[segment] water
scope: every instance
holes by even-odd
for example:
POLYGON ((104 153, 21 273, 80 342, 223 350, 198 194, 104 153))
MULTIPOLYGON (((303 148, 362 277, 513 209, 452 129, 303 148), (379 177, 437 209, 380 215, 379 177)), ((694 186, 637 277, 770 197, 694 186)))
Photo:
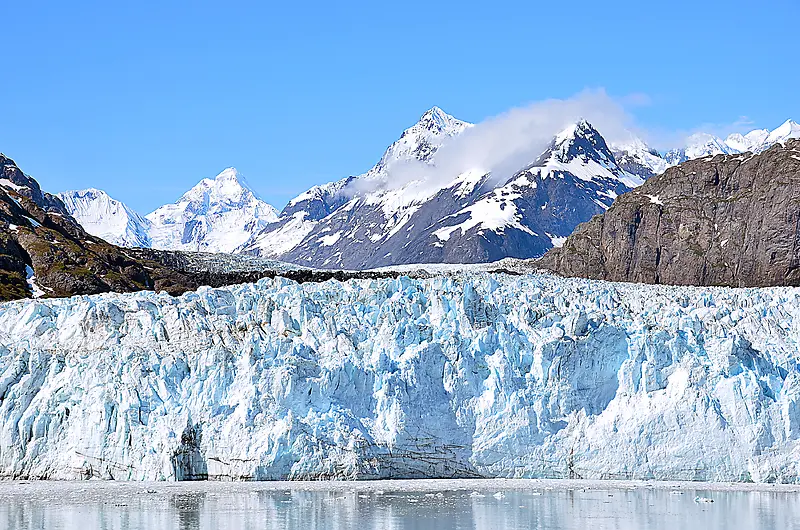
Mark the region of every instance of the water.
POLYGON ((382 529, 448 530, 463 529, 576 529, 685 530, 748 529, 800 530, 800 493, 774 489, 766 491, 715 491, 693 489, 693 485, 610 487, 606 484, 558 483, 518 483, 467 481, 426 481, 422 483, 385 482, 371 483, 240 484, 218 483, 191 484, 91 483, 0 483, 0 528, 64 530, 194 529, 382 529), (711 499, 715 502, 697 502, 696 496, 711 499))

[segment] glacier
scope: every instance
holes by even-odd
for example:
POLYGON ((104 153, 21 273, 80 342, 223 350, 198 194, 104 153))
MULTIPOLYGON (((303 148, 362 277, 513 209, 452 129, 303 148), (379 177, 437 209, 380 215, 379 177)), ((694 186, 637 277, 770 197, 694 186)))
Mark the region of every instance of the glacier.
POLYGON ((544 274, 512 274, 461 271, 429 278, 399 278, 299 284, 280 277, 226 288, 205 288, 178 297, 149 292, 10 302, 0 306, 0 477, 11 478, 151 480, 222 480, 504 477, 800 482, 800 290, 793 288, 743 289, 648 286, 561 278, 544 274))

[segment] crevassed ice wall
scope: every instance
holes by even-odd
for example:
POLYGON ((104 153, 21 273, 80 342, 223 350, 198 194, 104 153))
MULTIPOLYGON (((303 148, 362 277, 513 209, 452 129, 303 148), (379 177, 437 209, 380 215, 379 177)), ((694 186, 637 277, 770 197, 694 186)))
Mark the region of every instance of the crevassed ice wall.
POLYGON ((467 274, 456 277, 295 284, 281 278, 222 289, 205 289, 178 297, 149 293, 7 303, 0 307, 0 476, 21 478, 222 479, 472 477, 559 477, 798 482, 800 423, 800 289, 745 290, 624 285, 537 275, 519 276, 467 274))

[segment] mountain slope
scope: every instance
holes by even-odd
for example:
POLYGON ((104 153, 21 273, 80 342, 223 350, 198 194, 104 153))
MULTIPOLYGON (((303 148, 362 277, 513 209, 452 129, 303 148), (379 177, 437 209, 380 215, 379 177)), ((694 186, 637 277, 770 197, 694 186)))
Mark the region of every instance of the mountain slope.
POLYGON ((104 191, 93 188, 82 190, 75 190, 59 193, 58 197, 62 200, 67 210, 80 224, 89 233, 115 245, 126 247, 150 247, 150 241, 149 231, 151 223, 123 203, 112 198, 104 191))
MULTIPOLYGON (((265 257, 279 257, 283 259, 299 252, 302 245, 311 246, 339 223, 335 220, 327 226, 319 226, 321 221, 347 204, 351 210, 355 205, 349 203, 357 196, 363 196, 371 206, 350 213, 349 218, 372 218, 367 222, 388 232, 405 218, 413 200, 397 190, 392 189, 389 181, 392 167, 411 161, 429 163, 436 152, 444 143, 472 126, 449 115, 436 106, 424 113, 416 124, 404 131, 398 140, 389 146, 377 164, 366 173, 312 188, 290 201, 276 222, 270 224, 240 247, 237 251, 265 257)), ((414 185, 406 186, 406 190, 412 189, 414 185)), ((430 192, 423 199, 432 196, 430 192)), ((302 261, 309 263, 305 256, 302 261)))
POLYGON ((240 246, 269 223, 278 219, 276 210, 258 197, 235 168, 228 168, 212 179, 204 179, 173 204, 164 205, 146 216, 151 225, 149 231, 152 249, 189 250, 228 253, 240 246))
POLYGON ((401 185, 392 185, 394 166, 410 159, 435 166, 437 148, 469 127, 434 107, 387 150, 379 163, 366 174, 312 189, 290 202, 279 219, 242 247, 240 251, 316 267, 358 269, 410 263, 466 263, 492 261, 506 257, 537 257, 568 235, 577 224, 604 210, 616 196, 641 183, 642 179, 623 170, 600 134, 589 123, 581 122, 565 130, 533 164, 505 181, 479 171, 466 171, 445 184, 430 186, 426 180, 411 180, 401 185))
POLYGON ((731 155, 687 161, 646 182, 634 191, 619 197, 607 212, 578 227, 561 248, 548 252, 538 265, 564 275, 622 281, 692 285, 759 286, 782 285, 800 285, 800 140, 787 140, 757 154, 731 155))

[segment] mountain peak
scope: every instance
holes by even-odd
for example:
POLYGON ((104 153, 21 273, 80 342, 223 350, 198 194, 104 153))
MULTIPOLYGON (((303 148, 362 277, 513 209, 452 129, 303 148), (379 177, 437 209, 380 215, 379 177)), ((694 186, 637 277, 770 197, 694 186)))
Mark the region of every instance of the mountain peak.
POLYGON ((427 110, 423 115, 423 117, 430 115, 431 116, 439 116, 447 118, 453 118, 439 107, 434 105, 434 106, 427 110))
POLYGON ((791 119, 787 120, 777 128, 771 131, 766 141, 770 144, 779 142, 783 142, 791 138, 800 138, 800 124, 791 119))
POLYGON ((235 167, 228 167, 221 172, 216 176, 214 180, 218 181, 223 180, 239 180, 241 177, 238 171, 235 167))
POLYGON ((370 180, 386 178, 386 169, 395 162, 406 160, 415 160, 427 162, 439 147, 447 140, 460 134, 473 125, 459 120, 448 114, 438 107, 434 106, 423 114, 417 123, 404 131, 398 140, 388 147, 378 163, 366 173, 358 177, 370 180))
POLYGON ((599 136, 599 132, 584 118, 580 118, 580 119, 569 125, 563 129, 556 135, 555 140, 556 144, 560 144, 566 141, 573 140, 578 137, 587 138, 593 136, 599 136))
POLYGON ((535 165, 539 165, 550 160, 562 163, 566 163, 578 158, 584 160, 593 159, 606 165, 614 160, 613 155, 601 134, 585 119, 581 119, 566 127, 557 134, 548 149, 540 156, 535 165))
POLYGON ((425 131, 437 134, 444 134, 450 136, 460 133, 468 124, 459 120, 445 112, 439 106, 434 106, 424 113, 416 124, 406 131, 425 131))
POLYGON ((263 201, 234 167, 228 167, 212 178, 205 178, 187 192, 176 203, 164 205, 145 217, 151 222, 150 234, 153 248, 180 250, 193 250, 231 252, 268 223, 277 219, 277 210, 263 201))
POLYGON ((695 133, 690 136, 687 141, 687 146, 684 151, 687 159, 694 159, 709 156, 715 156, 721 154, 731 154, 731 148, 725 144, 723 140, 711 134, 705 133, 695 133))
POLYGON ((252 188, 247 181, 235 167, 229 167, 222 171, 213 178, 204 178, 184 194, 178 201, 178 203, 185 202, 209 201, 214 202, 226 199, 238 201, 245 196, 251 195, 260 200, 259 196, 252 188))
POLYGON ((75 196, 87 196, 107 198, 112 200, 108 193, 103 190, 91 187, 80 190, 71 190, 63 193, 66 194, 71 194, 75 196))

